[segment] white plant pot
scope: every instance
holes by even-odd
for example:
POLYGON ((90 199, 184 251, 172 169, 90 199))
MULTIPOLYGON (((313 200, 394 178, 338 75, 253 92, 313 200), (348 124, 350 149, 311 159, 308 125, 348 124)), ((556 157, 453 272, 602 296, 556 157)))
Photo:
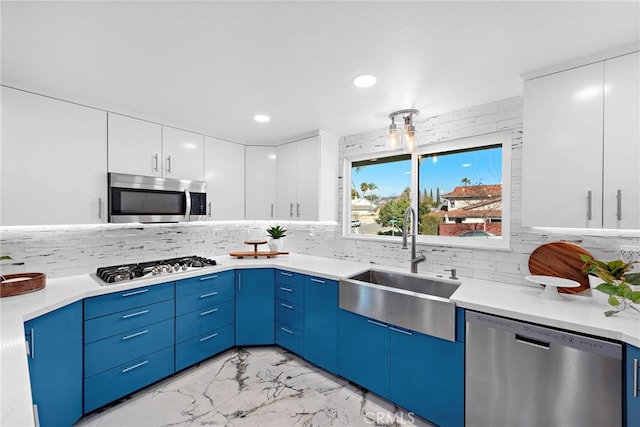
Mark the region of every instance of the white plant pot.
POLYGON ((606 294, 597 290, 596 288, 599 284, 603 283, 602 279, 595 276, 589 275, 589 281, 592 297, 597 303, 605 306, 609 306, 608 299, 609 295, 606 294))
POLYGON ((282 238, 278 239, 275 239, 271 238, 268 243, 270 250, 273 251, 281 252, 283 247, 283 240, 282 238))

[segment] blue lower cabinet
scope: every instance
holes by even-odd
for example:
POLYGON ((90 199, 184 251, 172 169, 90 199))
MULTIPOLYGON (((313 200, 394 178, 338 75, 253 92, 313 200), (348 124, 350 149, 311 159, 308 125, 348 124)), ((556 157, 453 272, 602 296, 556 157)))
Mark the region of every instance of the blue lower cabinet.
MULTIPOLYGON (((82 318, 82 302, 76 302, 31 320, 25 323, 25 335, 29 351, 28 364, 33 404, 37 406, 38 417, 41 426, 70 426, 82 416, 82 318)), ((10 389, 3 392, 10 393, 10 389)))
POLYGON ((338 372, 338 282, 318 277, 306 276, 305 280, 304 297, 304 358, 309 361, 334 374, 338 372))
POLYGON ((244 269, 236 271, 236 315, 235 344, 240 346, 245 345, 271 345, 275 343, 274 324, 275 317, 274 300, 274 269, 244 269))
POLYGON ((428 420, 442 426, 464 426, 464 344, 460 342, 452 342, 390 325, 390 400, 428 420))
POLYGON ((639 348, 626 343, 625 368, 625 394, 626 420, 625 425, 629 427, 634 426, 640 426, 640 348, 639 348))
POLYGON ((91 411, 153 383, 174 373, 174 347, 171 346, 162 350, 129 361, 109 370, 85 379, 84 383, 85 389, 85 398, 84 403, 85 413, 91 411))
POLYGON ((276 322, 275 328, 276 342, 280 346, 289 350, 299 355, 302 355, 304 351, 304 335, 302 331, 286 324, 276 322))
POLYGON ((234 346, 234 325, 230 324, 216 330, 213 330, 181 343, 177 344, 175 350, 175 357, 176 371, 181 370, 234 346))
POLYGON ((176 344, 201 335, 229 324, 233 324, 235 319, 234 310, 234 301, 231 300, 176 317, 176 344))
POLYGON ((345 310, 339 309, 338 318, 339 325, 338 332, 338 374, 360 385, 385 398, 389 398, 390 368, 389 339, 389 329, 387 324, 355 314, 345 310))

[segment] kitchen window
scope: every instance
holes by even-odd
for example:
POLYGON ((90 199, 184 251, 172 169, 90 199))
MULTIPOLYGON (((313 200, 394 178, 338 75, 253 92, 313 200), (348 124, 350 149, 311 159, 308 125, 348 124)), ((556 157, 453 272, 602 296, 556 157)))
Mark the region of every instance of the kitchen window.
POLYGON ((418 242, 423 243, 443 244, 458 246, 508 247, 510 202, 511 136, 509 132, 504 132, 441 142, 425 143, 413 154, 396 155, 379 153, 362 158, 346 160, 345 173, 349 178, 350 185, 345 190, 345 235, 351 237, 389 239, 398 239, 402 236, 403 214, 407 207, 412 206, 418 213, 418 242))

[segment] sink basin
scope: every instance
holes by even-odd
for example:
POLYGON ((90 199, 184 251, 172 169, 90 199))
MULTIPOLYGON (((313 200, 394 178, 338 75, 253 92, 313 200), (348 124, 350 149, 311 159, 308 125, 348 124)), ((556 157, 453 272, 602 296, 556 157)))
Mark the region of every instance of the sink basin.
POLYGON ((340 308, 377 320, 455 342, 456 322, 455 304, 448 299, 461 284, 457 282, 438 280, 413 274, 407 274, 375 270, 371 269, 341 280, 339 284, 339 302, 340 308))

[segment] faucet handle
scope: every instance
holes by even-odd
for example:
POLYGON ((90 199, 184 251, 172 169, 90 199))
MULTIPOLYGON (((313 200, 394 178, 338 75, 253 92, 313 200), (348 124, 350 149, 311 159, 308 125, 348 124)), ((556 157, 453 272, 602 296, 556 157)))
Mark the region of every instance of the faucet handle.
POLYGON ((447 271, 451 272, 449 279, 456 280, 459 278, 456 275, 456 269, 454 268, 450 268, 452 269, 445 269, 445 271, 447 271))

